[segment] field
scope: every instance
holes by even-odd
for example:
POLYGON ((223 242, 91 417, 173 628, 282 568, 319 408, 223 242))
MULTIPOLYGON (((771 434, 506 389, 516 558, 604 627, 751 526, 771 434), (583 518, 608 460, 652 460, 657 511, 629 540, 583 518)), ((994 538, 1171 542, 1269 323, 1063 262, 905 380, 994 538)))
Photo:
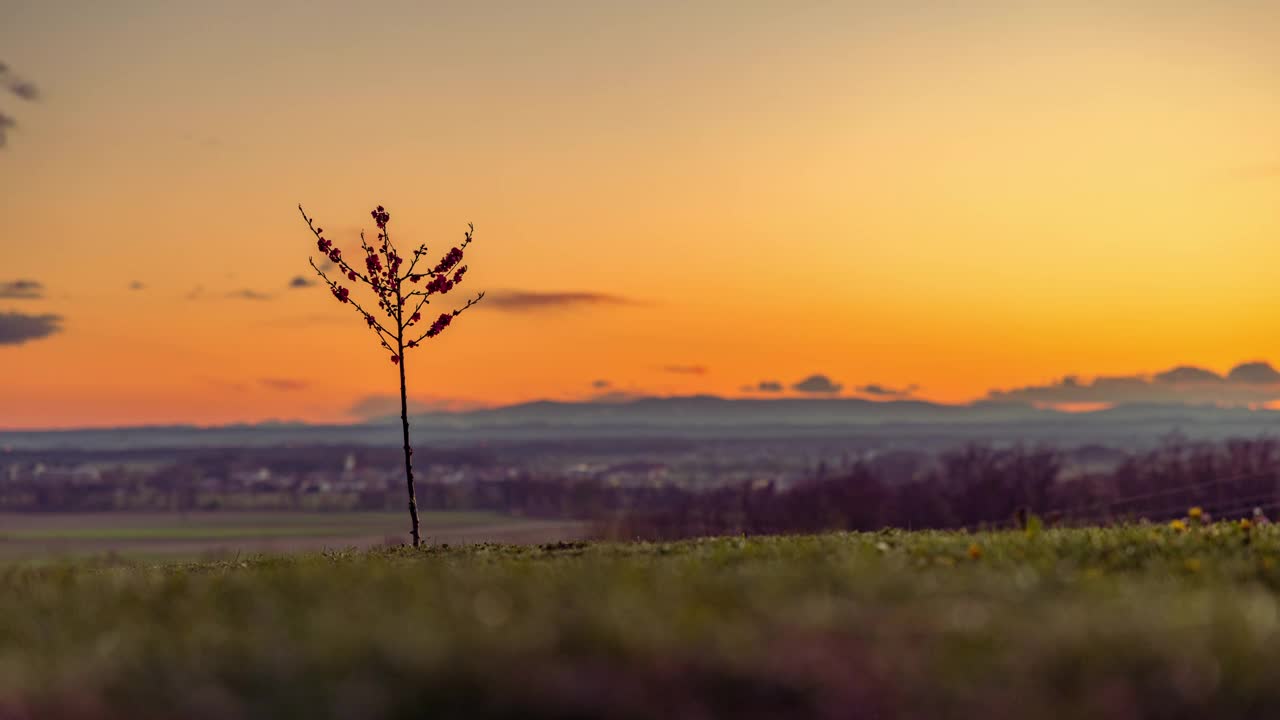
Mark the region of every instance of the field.
POLYGON ((1204 527, 1134 526, 1110 529, 988 533, 895 532, 638 544, 481 545, 248 557, 213 562, 149 563, 115 560, 4 566, 0 595, 0 717, 115 718, 718 717, 1107 718, 1231 718, 1280 716, 1280 603, 1280 531, 1220 524, 1204 527))
MULTIPOLYGON (((386 513, 364 512, 218 512, 180 514, 107 512, 95 513, 0 513, 0 559, 90 556, 112 553, 136 557, 198 558, 261 552, 286 552, 356 547, 367 548, 408 540, 408 512, 386 513)), ((575 539, 584 532, 580 523, 530 520, 485 512, 422 512, 421 517, 424 538, 440 543, 479 542, 536 543, 575 539)))

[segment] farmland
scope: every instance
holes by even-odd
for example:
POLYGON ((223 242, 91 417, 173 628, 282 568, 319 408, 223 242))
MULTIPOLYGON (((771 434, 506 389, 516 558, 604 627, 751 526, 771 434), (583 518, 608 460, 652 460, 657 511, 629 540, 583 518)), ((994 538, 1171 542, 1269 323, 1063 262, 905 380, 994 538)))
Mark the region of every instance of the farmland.
POLYGON ((482 544, 249 556, 191 563, 93 559, 47 564, 7 563, 0 586, 0 707, 17 717, 105 718, 110 717, 713 717, 1272 717, 1280 710, 1280 688, 1272 679, 1280 661, 1280 531, 1231 523, 1200 526, 1191 520, 1178 524, 979 533, 894 531, 626 544, 577 542, 527 546, 482 544))
MULTIPOLYGON (((97 513, 0 513, 0 559, 102 555, 110 552, 132 556, 184 558, 260 552, 313 551, 335 548, 366 548, 406 541, 408 517, 404 512, 218 512, 160 513, 101 512, 97 513)), ((439 512, 422 513, 424 536, 438 543, 476 542, 537 543, 578 538, 584 532, 578 522, 528 520, 490 512, 439 512)))

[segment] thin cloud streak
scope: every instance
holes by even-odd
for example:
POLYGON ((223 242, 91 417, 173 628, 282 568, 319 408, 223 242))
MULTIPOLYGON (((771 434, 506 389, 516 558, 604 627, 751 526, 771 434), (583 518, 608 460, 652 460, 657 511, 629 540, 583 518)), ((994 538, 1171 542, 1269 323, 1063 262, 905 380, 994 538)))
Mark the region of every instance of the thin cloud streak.
POLYGON ((546 292, 515 290, 496 290, 487 295, 485 301, 481 306, 508 312, 529 312, 599 306, 632 306, 642 304, 635 300, 618 295, 596 292, 546 292))
POLYGON ((701 376, 706 374, 710 371, 706 366, 700 365, 667 365, 662 367, 663 372, 674 374, 691 375, 701 376))
POLYGON ((0 299, 39 299, 44 297, 44 288, 41 282, 28 279, 20 279, 6 282, 0 282, 0 299))
POLYGON ((264 301, 271 300, 273 296, 269 294, 249 289, 242 289, 227 294, 227 298, 255 301, 264 301))

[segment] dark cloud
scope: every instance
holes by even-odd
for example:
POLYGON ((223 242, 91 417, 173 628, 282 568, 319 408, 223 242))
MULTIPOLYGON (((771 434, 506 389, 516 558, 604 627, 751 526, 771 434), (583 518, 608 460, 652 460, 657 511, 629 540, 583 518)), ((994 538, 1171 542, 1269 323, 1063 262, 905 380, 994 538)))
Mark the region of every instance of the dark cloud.
POLYGON ((30 315, 14 312, 0 313, 0 345, 20 345, 26 342, 47 337, 61 331, 62 316, 50 314, 40 315, 30 315))
POLYGON ((185 299, 190 300, 197 300, 203 298, 205 295, 203 285, 198 285, 185 295, 185 299))
POLYGON ((272 295, 249 289, 242 289, 227 294, 228 298, 241 299, 255 301, 264 301, 272 299, 272 295))
POLYGON ((134 291, 139 291, 145 289, 145 285, 139 281, 135 281, 131 282, 127 289, 134 291))
POLYGON ((674 374, 697 375, 704 375, 708 373, 708 368, 701 365, 666 365, 661 368, 665 372, 674 374))
MULTIPOLYGON (((0 84, 12 94, 22 100, 29 101, 34 101, 39 98, 40 92, 34 84, 16 75, 4 64, 0 62, 0 84)), ((7 140, 7 131, 17 126, 16 120, 12 116, 0 111, 0 148, 5 147, 7 140)))
POLYGON ((779 381, 760 381, 754 386, 745 386, 743 390, 749 392, 774 393, 780 393, 784 391, 784 385, 779 381))
POLYGON ((1235 383, 1266 385, 1280 384, 1280 374, 1269 363, 1257 361, 1240 364, 1232 369, 1227 376, 1228 381, 1235 383))
POLYGON ((260 384, 271 389, 287 391, 295 391, 304 389, 308 386, 308 382, 294 379, 276 378, 264 378, 260 380, 260 384))
POLYGON ((0 299, 38 299, 43 297, 43 285, 38 281, 26 279, 20 279, 0 283, 0 299))
POLYGON ((605 389, 611 387, 611 382, 607 380, 599 379, 601 380, 595 380, 592 384, 593 389, 605 389))
POLYGON ((856 387, 855 391, 860 394, 878 397, 889 398, 906 398, 911 396, 920 388, 915 383, 902 388, 895 388, 874 383, 856 387))
POLYGON ((1087 404, 1200 404, 1243 405, 1269 402, 1280 399, 1280 374, 1266 362, 1250 362, 1236 366, 1225 377, 1208 370, 1192 366, 1180 366, 1151 375, 1103 376, 1085 382, 1077 376, 1067 376, 1049 384, 988 392, 987 400, 1010 401, 1044 405, 1087 404))
POLYGON ((39 99, 40 93, 37 87, 32 82, 21 80, 15 80, 9 84, 9 90, 15 95, 22 99, 29 101, 34 101, 39 99))
POLYGON ((35 84, 13 73, 6 64, 0 62, 0 83, 14 95, 19 98, 26 101, 37 101, 41 93, 35 84))
POLYGON ((564 309, 588 306, 621 306, 639 304, 633 300, 612 294, 592 292, 545 292, 510 290, 498 290, 489 294, 482 305, 509 312, 519 312, 564 309))
POLYGON ((299 275, 292 277, 288 284, 288 288, 305 288, 313 286, 317 284, 316 282, 311 280, 304 276, 299 275))
POLYGON ((5 147, 7 142, 7 131, 17 126, 14 118, 0 111, 0 148, 5 147))
POLYGON ((791 389, 798 392, 813 394, 834 394, 839 392, 843 386, 834 382, 826 376, 821 374, 814 374, 792 385, 791 389))

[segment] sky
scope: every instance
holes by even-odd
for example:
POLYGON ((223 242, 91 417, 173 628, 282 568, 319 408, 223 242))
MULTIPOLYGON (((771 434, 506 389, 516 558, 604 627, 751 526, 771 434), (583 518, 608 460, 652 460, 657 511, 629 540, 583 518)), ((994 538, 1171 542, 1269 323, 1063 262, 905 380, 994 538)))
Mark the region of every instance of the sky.
POLYGON ((475 222, 465 291, 488 290, 486 300, 405 362, 411 393, 421 407, 460 408, 531 400, 706 393, 728 396, 854 395, 962 402, 1107 377, 1145 377, 1184 365, 1226 376, 1238 364, 1280 358, 1276 319, 1280 234, 1280 4, 1273 0, 1057 2, 243 2, 7 0, 0 16, 0 428, 355 419, 397 393, 397 371, 359 318, 317 286, 291 288, 315 251, 298 203, 348 249, 378 203, 391 211, 394 237, 444 253, 475 222))

